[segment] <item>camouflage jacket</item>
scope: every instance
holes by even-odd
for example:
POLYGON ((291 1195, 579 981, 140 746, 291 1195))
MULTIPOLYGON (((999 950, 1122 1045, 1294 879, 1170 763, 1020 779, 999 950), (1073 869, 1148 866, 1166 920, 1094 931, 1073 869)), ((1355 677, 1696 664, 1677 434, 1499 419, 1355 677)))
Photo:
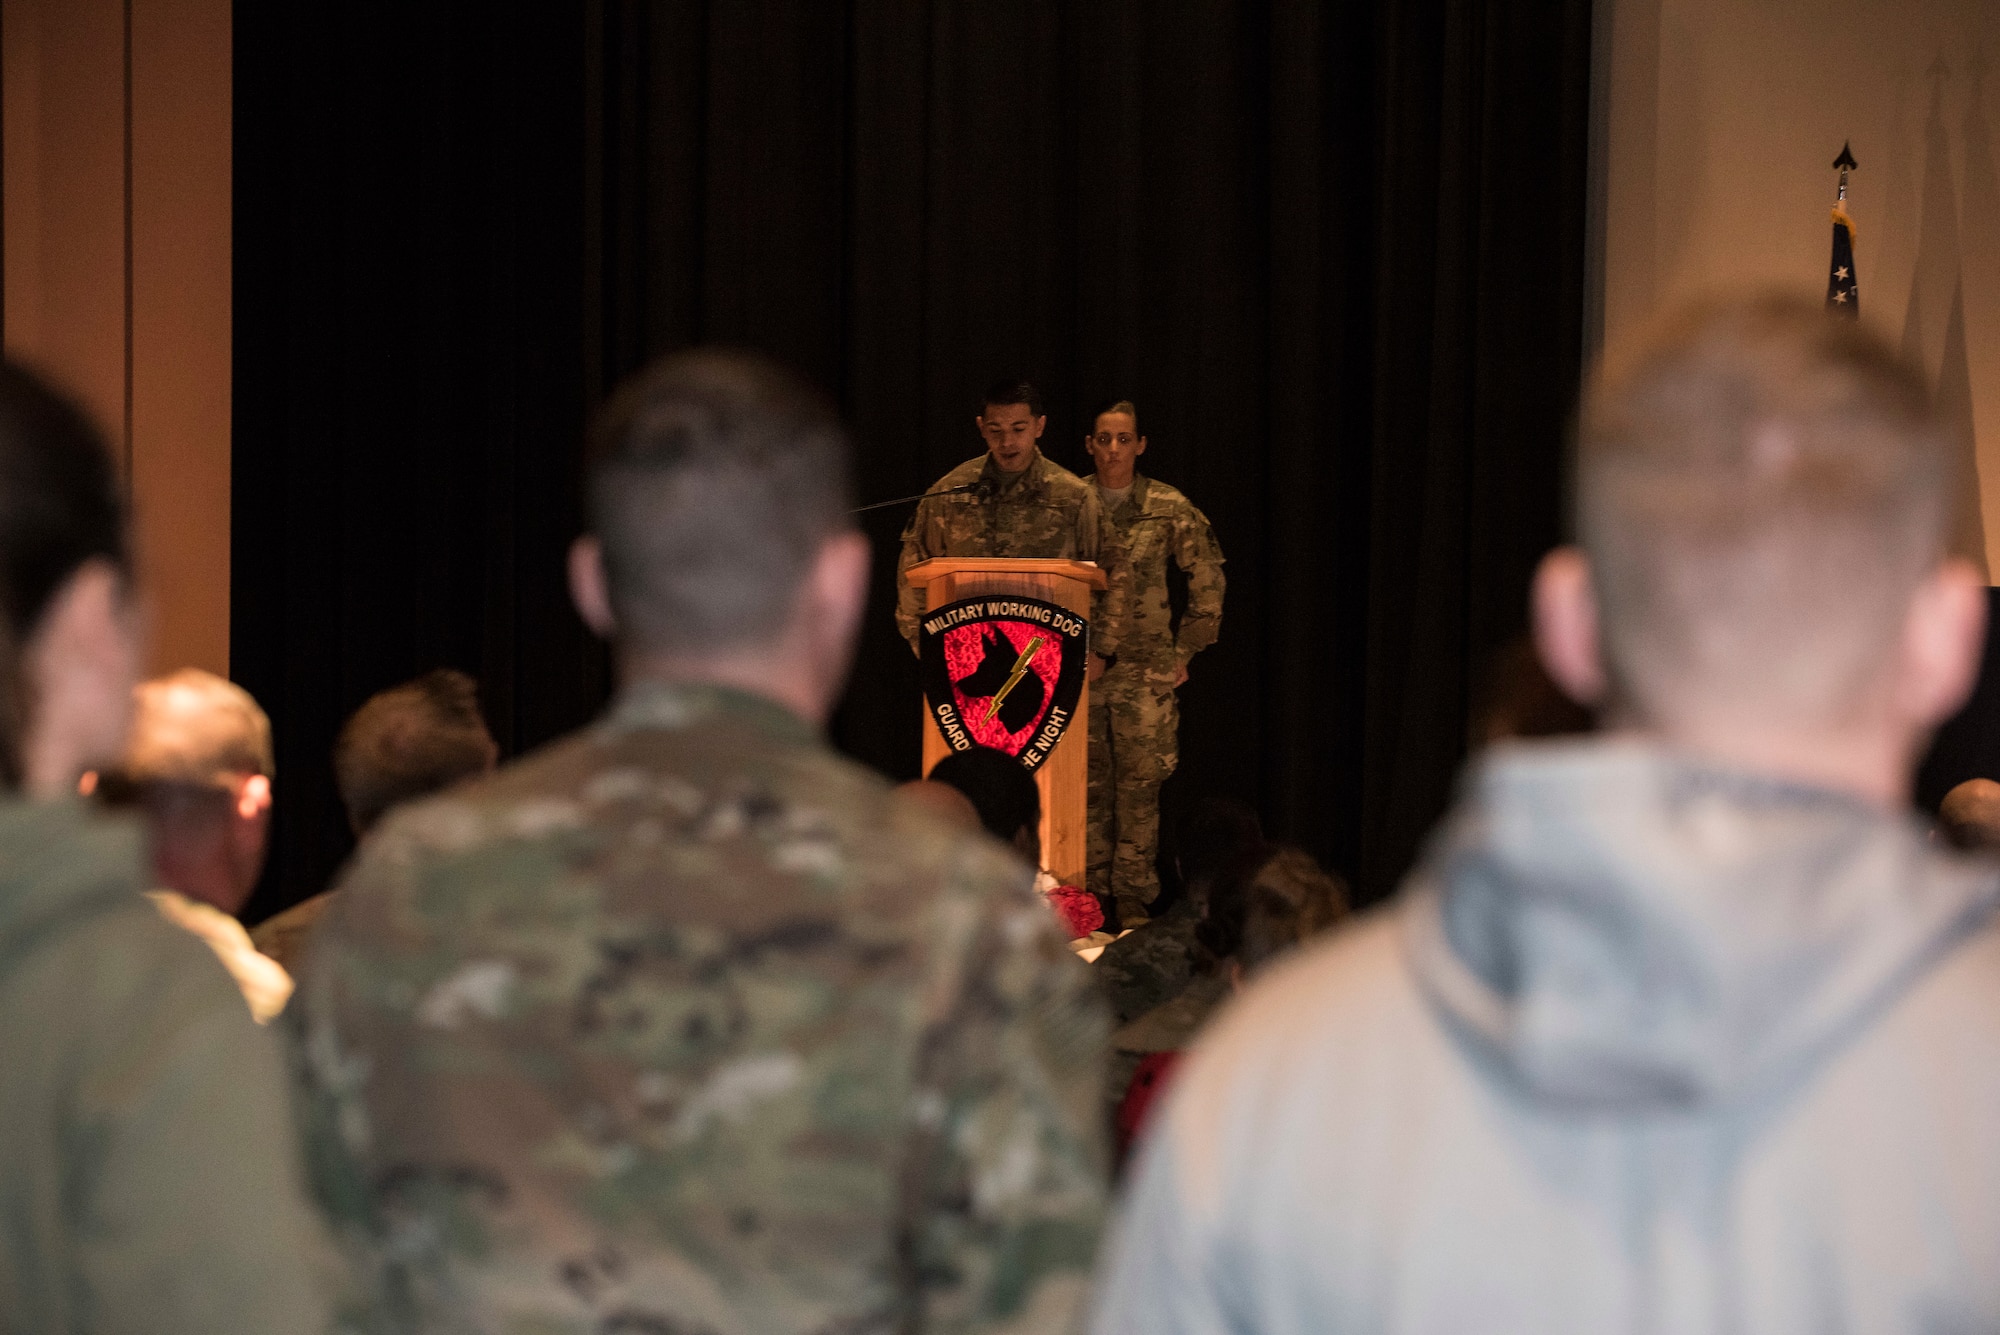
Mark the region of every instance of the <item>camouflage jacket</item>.
POLYGON ((1207 517, 1176 488, 1138 474, 1126 499, 1113 507, 1093 479, 1090 485, 1125 540, 1131 585, 1119 661, 1169 675, 1218 638, 1225 588, 1222 554, 1207 517), (1176 633, 1171 620, 1167 575, 1169 560, 1188 577, 1188 600, 1176 633))
POLYGON ((903 576, 913 565, 937 557, 981 557, 1068 559, 1096 562, 1106 572, 1107 588, 1092 595, 1090 650, 1104 656, 1119 655, 1129 596, 1129 569, 1124 542, 1103 509, 1094 486, 1037 452, 1024 475, 1007 487, 989 454, 967 461, 933 484, 933 491, 979 482, 992 483, 991 493, 936 497, 920 502, 905 530, 897 574, 897 625, 914 646, 924 605, 924 592, 909 585, 903 576))
POLYGON ((1171 998, 1194 978, 1194 947, 1201 914, 1183 897, 1161 916, 1151 920, 1109 944, 1096 962, 1095 973, 1107 996, 1117 1024, 1127 1024, 1171 998))
POLYGON ((1087 968, 1065 949, 1020 864, 985 836, 962 834, 827 749, 807 725, 769 702, 715 688, 654 683, 628 689, 601 723, 472 785, 396 813, 364 847, 321 927, 294 1002, 315 1184, 374 1295, 373 1328, 501 1335, 659 1331, 704 1335, 756 1332, 1046 1331, 1072 1325, 1086 1288, 1107 1191, 1097 1104, 1107 1024, 1087 968))

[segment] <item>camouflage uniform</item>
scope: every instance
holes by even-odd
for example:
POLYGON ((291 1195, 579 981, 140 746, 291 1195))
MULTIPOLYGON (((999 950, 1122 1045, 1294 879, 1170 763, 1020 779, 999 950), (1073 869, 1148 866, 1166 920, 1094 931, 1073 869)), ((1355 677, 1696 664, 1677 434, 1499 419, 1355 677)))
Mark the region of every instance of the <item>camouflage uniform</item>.
POLYGON ((985 836, 962 834, 825 747, 807 725, 771 703, 717 688, 653 683, 629 688, 601 723, 479 783, 395 813, 364 847, 316 938, 294 1003, 315 1183, 372 1292, 375 1329, 504 1334, 1060 1330, 1080 1312, 1106 1199, 1098 1099, 1107 1024, 1087 968, 1066 951, 1020 864, 985 836))
POLYGON ((1195 975, 1175 993, 1113 1032, 1107 1067, 1107 1120, 1115 1122, 1120 1106, 1131 1091, 1132 1080, 1144 1057, 1157 1053, 1186 1051, 1211 1017, 1229 1000, 1233 989, 1228 972, 1219 972, 1205 976, 1195 975))
POLYGON ((1011 476, 1000 471, 988 454, 966 462, 933 484, 932 491, 974 483, 989 484, 991 495, 965 494, 921 501, 905 530, 897 574, 897 625, 914 647, 924 606, 924 592, 909 585, 903 574, 915 564, 937 557, 983 557, 1069 559, 1095 562, 1106 572, 1107 588, 1092 595, 1090 649, 1106 657, 1120 653, 1129 595, 1129 570, 1124 542, 1101 506, 1094 486, 1037 452, 1027 468, 1011 476))
POLYGON ((1125 924, 1142 919, 1159 889, 1156 869, 1160 788, 1178 759, 1178 712, 1175 677, 1193 655, 1214 642, 1219 631, 1225 584, 1223 558, 1206 517, 1175 488, 1139 475, 1123 502, 1105 509, 1125 540, 1131 569, 1132 591, 1118 660, 1091 689, 1087 889, 1114 897, 1125 924), (1169 559, 1188 577, 1188 601, 1177 632, 1172 624, 1166 577, 1169 559))
POLYGON ((1115 1024, 1128 1024, 1173 997, 1193 979, 1196 930, 1202 919, 1202 911, 1183 897, 1171 909, 1110 943, 1096 961, 1095 971, 1109 1001, 1115 1024))

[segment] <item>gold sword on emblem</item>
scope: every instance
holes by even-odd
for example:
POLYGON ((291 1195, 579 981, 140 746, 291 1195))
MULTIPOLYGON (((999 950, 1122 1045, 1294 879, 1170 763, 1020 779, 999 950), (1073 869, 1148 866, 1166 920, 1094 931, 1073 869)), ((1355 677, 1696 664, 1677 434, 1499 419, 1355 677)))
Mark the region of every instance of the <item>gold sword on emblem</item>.
POLYGON ((1025 676, 1035 655, 1046 641, 1046 636, 1036 633, 1019 656, 1003 686, 995 693, 981 722, 982 726, 992 721, 1007 695, 1025 676))

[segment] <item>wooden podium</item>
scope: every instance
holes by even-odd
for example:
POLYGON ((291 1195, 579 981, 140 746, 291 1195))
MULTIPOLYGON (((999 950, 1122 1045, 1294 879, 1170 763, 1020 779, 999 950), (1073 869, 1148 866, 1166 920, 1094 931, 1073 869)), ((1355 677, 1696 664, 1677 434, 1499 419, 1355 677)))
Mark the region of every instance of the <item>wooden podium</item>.
MULTIPOLYGON (((936 558, 915 565, 905 573, 910 584, 925 591, 926 615, 975 599, 994 599, 999 609, 1024 606, 1010 600, 1027 600, 1064 609, 1086 629, 1080 637, 1085 668, 1088 661, 1088 627, 1091 593, 1106 586, 1106 574, 1093 563, 1059 559, 936 558)), ((1034 771, 1042 797, 1041 847, 1044 867, 1065 884, 1083 887, 1086 864, 1086 824, 1089 685, 1086 672, 1074 711, 1059 738, 1034 771)), ((934 702, 926 698, 923 730, 923 773, 955 749, 943 733, 934 702)))

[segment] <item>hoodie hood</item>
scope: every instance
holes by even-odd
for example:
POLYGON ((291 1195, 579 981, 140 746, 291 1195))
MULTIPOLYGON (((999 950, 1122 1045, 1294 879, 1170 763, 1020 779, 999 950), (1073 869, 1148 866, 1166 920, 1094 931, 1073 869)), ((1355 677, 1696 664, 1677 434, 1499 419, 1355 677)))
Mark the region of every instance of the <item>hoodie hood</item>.
POLYGON ((40 803, 0 799, 0 971, 7 968, 41 936, 77 918, 141 902, 143 838, 135 819, 103 813, 80 801, 40 803))
POLYGON ((1726 1100, 1793 1075, 1842 1043, 1952 945, 1985 921, 2000 898, 2000 866, 1934 849, 1916 821, 1833 791, 1718 769, 1639 741, 1592 739, 1498 745, 1469 770, 1461 800, 1406 888, 1404 927, 1410 962, 1430 1001, 1473 1052, 1542 1101, 1604 1109, 1687 1108, 1726 1100))

